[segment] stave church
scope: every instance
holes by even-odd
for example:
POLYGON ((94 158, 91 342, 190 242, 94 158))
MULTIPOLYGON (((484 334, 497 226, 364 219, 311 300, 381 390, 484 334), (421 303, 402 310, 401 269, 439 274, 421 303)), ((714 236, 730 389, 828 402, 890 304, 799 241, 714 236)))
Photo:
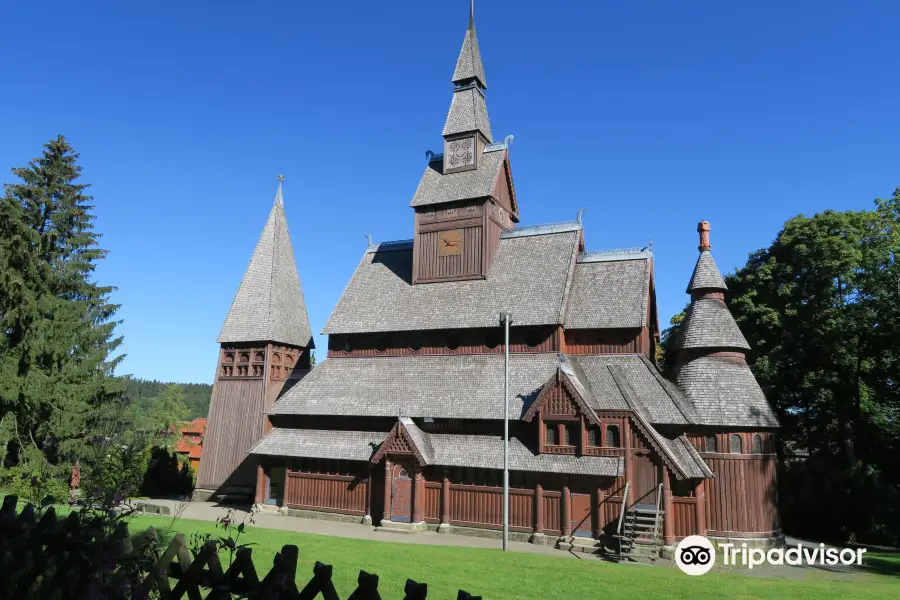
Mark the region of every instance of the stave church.
POLYGON ((499 313, 510 313, 509 410, 510 538, 567 548, 615 547, 623 554, 655 553, 691 534, 765 545, 781 540, 776 501, 776 418, 744 358, 749 346, 724 302, 728 290, 711 253, 709 222, 699 223, 699 253, 693 273, 684 273, 691 302, 678 338, 675 382, 664 379, 654 362, 659 336, 652 251, 648 248, 588 250, 582 220, 523 226, 529 206, 519 206, 508 141, 494 138, 486 105, 487 81, 471 12, 452 80, 450 106, 442 130, 443 154, 431 154, 410 202, 411 240, 370 243, 321 332, 328 335, 327 359, 312 368, 313 338, 287 225, 280 181, 269 216, 217 339, 220 347, 195 500, 249 500, 290 515, 353 521, 372 527, 496 536, 502 528, 503 502, 505 337, 499 313))

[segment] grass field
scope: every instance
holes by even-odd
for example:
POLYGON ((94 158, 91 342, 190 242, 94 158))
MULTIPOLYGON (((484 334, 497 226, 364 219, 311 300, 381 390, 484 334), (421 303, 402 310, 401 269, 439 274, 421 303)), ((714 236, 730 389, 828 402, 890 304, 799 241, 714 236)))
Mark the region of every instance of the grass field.
MULTIPOLYGON (((362 569, 380 576, 379 590, 383 598, 402 598, 406 578, 428 583, 428 598, 452 599, 459 588, 488 599, 545 600, 558 598, 581 599, 637 598, 641 600, 668 599, 700 600, 705 599, 814 599, 831 598, 876 599, 900 598, 900 576, 862 573, 853 575, 854 581, 837 580, 820 571, 812 571, 810 580, 753 577, 742 574, 711 573, 701 577, 690 577, 673 568, 609 564, 596 561, 514 552, 505 554, 498 550, 420 545, 339 538, 250 527, 240 542, 252 543, 254 562, 260 575, 268 571, 275 553, 285 544, 299 546, 298 584, 302 586, 310 579, 314 562, 319 561, 334 566, 333 580, 341 598, 345 598, 355 589, 358 572, 362 569)), ((177 531, 216 532, 212 522, 181 519, 176 524, 177 531)), ((138 516, 132 523, 133 530, 151 526, 165 528, 172 524, 166 517, 138 516)), ((890 566, 900 564, 897 555, 878 555, 872 557, 890 566)))

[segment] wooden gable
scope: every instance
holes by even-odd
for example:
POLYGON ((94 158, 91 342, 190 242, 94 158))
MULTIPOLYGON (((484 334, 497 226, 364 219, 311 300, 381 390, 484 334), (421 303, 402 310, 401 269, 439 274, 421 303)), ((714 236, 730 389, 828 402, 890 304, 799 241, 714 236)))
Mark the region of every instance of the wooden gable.
POLYGON ((402 423, 398 421, 392 429, 370 461, 374 464, 380 462, 386 455, 413 456, 418 463, 424 466, 426 463, 410 435, 402 423))
POLYGON ((496 200, 510 215, 514 222, 519 222, 518 208, 511 171, 508 152, 507 152, 504 158, 502 166, 498 171, 496 178, 492 187, 492 195, 496 200))
POLYGON ((595 413, 589 408, 584 400, 568 379, 566 374, 558 370, 556 374, 546 383, 532 405, 523 416, 523 421, 530 422, 540 412, 542 419, 575 419, 584 416, 588 422, 596 424, 598 422, 595 413))

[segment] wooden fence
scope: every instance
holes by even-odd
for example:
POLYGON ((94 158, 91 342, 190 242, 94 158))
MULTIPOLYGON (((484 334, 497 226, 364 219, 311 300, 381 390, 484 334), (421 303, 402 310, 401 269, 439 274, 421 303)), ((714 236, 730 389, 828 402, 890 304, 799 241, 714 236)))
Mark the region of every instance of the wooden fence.
MULTIPOLYGON (((6 495, 0 511, 0 598, 34 598, 58 600, 69 598, 160 598, 164 600, 177 600, 186 596, 191 600, 226 600, 237 597, 264 600, 312 600, 320 596, 325 600, 340 600, 332 581, 332 566, 316 562, 310 580, 301 589, 296 585, 298 546, 286 545, 277 553, 268 572, 260 578, 253 561, 251 548, 238 548, 231 564, 224 570, 220 561, 216 542, 208 541, 194 557, 185 542, 184 534, 176 534, 166 549, 156 554, 146 577, 133 579, 112 594, 109 586, 99 590, 101 572, 112 572, 136 551, 134 546, 157 538, 154 529, 133 537, 124 522, 105 540, 103 532, 91 527, 97 523, 82 525, 74 511, 64 520, 59 520, 51 506, 38 521, 34 506, 28 504, 17 515, 17 497, 6 495), (80 552, 76 539, 84 540, 94 552, 80 552)), ((380 600, 378 575, 359 571, 357 588, 348 596, 348 600, 380 600)), ((427 596, 427 584, 406 580, 404 600, 424 600, 427 596)), ((459 589, 456 600, 477 600, 481 599, 459 589)))

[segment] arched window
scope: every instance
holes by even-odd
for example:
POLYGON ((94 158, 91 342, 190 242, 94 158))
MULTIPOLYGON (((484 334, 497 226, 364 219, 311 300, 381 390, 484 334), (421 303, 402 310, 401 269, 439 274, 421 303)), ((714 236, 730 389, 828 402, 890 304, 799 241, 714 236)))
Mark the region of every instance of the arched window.
POLYGON ((387 348, 387 340, 382 337, 378 337, 375 342, 375 347, 376 351, 380 353, 385 351, 387 348))
POLYGON ((587 435, 588 433, 588 446, 595 447, 601 446, 602 442, 600 431, 598 427, 593 426, 588 428, 587 435))
POLYGON ((349 337, 344 340, 343 350, 345 353, 349 353, 353 351, 353 345, 350 338, 349 337))
POLYGON ((545 443, 547 445, 557 445, 557 435, 556 426, 551 424, 546 424, 545 443))
POLYGON ((717 452, 716 443, 716 436, 712 434, 705 436, 705 451, 712 453, 717 452))
POLYGON ((500 333, 495 331, 491 331, 485 335, 484 339, 484 343, 485 347, 489 349, 493 349, 500 345, 503 341, 502 337, 500 333))
POLYGON ((449 335, 446 339, 446 347, 450 350, 454 350, 458 349, 461 344, 459 334, 455 333, 449 335))
POLYGON ((606 426, 606 446, 611 447, 620 447, 620 433, 618 425, 611 424, 606 426))
POLYGON ((762 447, 762 440, 760 434, 754 434, 752 440, 752 450, 751 450, 753 454, 760 454, 763 452, 762 447))
POLYGON ((743 452, 741 436, 737 434, 732 434, 730 440, 731 449, 731 453, 739 454, 743 452))
POLYGON ((528 330, 525 335, 524 342, 527 347, 532 348, 536 347, 543 341, 542 336, 540 332, 536 330, 528 330))

